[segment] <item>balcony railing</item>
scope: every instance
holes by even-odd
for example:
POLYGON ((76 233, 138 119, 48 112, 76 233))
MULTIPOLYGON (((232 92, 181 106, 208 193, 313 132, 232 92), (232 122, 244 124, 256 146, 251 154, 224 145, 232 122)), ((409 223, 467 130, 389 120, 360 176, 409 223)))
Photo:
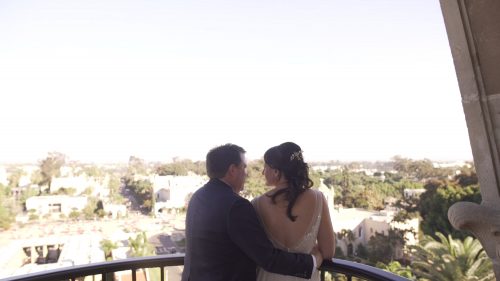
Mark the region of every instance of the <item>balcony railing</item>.
MULTIPOLYGON (((159 268, 160 274, 160 280, 165 281, 166 277, 165 267, 174 266, 179 266, 184 264, 184 255, 166 255, 126 259, 67 267, 23 275, 0 279, 0 281, 56 281, 69 280, 74 281, 87 279, 84 277, 95 276, 91 280, 113 281, 113 273, 123 271, 131 271, 131 276, 133 281, 137 281, 137 271, 141 269, 150 268, 159 268)), ((380 281, 409 281, 407 279, 385 271, 366 265, 344 260, 334 259, 331 261, 324 261, 320 269, 321 273, 321 280, 325 280, 326 272, 344 275, 348 281, 355 280, 352 278, 360 278, 361 280, 380 281)))

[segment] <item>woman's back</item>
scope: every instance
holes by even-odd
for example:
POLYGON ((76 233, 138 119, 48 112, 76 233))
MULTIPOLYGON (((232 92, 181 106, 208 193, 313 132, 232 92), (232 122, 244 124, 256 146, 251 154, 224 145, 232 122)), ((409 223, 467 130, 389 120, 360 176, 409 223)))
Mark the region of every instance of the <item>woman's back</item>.
MULTIPOLYGON (((309 176, 309 166, 304 160, 300 146, 292 142, 286 142, 276 146, 272 147, 264 153, 264 167, 262 172, 268 187, 273 185, 274 189, 255 199, 253 203, 268 236, 276 247, 289 252, 304 253, 310 253, 316 243, 323 257, 329 259, 333 257, 335 245, 334 236, 329 214, 327 202, 321 192, 309 189, 314 185, 309 176)), ((293 280, 285 276, 269 273, 259 268, 257 281, 270 280, 293 280)), ((318 280, 318 271, 315 270, 311 279, 318 280)), ((318 265, 323 261, 317 261, 318 265)))
MULTIPOLYGON (((276 200, 276 204, 273 204, 270 197, 266 194, 257 198, 253 202, 254 206, 270 239, 276 247, 289 252, 304 253, 310 253, 316 242, 321 218, 323 203, 321 193, 313 190, 307 190, 299 196, 292 210, 292 214, 297 217, 295 221, 290 220, 286 214, 287 203, 281 198, 276 200)), ((275 281, 280 280, 294 280, 292 277, 269 273, 259 268, 257 281, 271 280, 275 281)), ((314 271, 311 280, 319 280, 318 271, 314 271)))
POLYGON ((269 237, 276 246, 287 251, 296 252, 309 253, 314 245, 316 241, 322 210, 323 201, 321 194, 317 191, 311 190, 307 190, 298 197, 292 210, 292 214, 297 217, 294 222, 287 217, 286 208, 288 204, 282 196, 278 197, 274 205, 269 195, 273 193, 272 191, 256 199, 254 203, 257 212, 269 237))

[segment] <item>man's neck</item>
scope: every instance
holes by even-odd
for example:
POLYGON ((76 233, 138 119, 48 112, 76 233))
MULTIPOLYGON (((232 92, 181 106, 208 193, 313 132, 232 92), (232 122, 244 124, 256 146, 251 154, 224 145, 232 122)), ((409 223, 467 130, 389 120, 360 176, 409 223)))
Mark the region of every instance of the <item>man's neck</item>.
POLYGON ((223 182, 230 187, 232 188, 230 189, 232 189, 234 193, 238 194, 239 192, 236 191, 232 184, 230 184, 228 180, 225 178, 220 178, 219 180, 223 182))

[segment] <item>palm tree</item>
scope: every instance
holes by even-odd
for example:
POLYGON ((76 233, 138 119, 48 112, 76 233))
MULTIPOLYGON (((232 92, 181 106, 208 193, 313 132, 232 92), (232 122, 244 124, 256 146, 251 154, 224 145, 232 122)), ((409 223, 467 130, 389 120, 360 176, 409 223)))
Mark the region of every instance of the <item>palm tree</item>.
MULTIPOLYGON (((151 256, 155 254, 153 245, 148 241, 147 236, 145 232, 142 232, 137 235, 135 239, 129 238, 130 256, 135 257, 140 257, 151 256)), ((160 272, 158 268, 143 269, 145 279, 155 281, 160 279, 160 272)))
POLYGON ((112 254, 112 250, 117 249, 118 247, 118 245, 110 240, 106 239, 102 240, 101 239, 100 246, 104 253, 106 261, 110 261, 113 260, 112 254))
POLYGON ((420 277, 422 281, 426 280, 441 281, 487 281, 494 280, 494 274, 492 268, 492 264, 483 248, 478 240, 471 237, 467 237, 462 241, 458 239, 454 239, 448 234, 448 238, 439 232, 435 234, 441 241, 437 241, 430 236, 426 235, 420 245, 412 247, 412 256, 413 258, 412 267, 416 275, 420 277))
POLYGON ((139 257, 150 256, 154 254, 154 249, 152 245, 148 242, 147 237, 145 232, 142 232, 137 235, 135 239, 129 238, 130 256, 135 257, 139 257))
POLYGON ((403 277, 407 278, 411 280, 416 280, 414 275, 410 267, 408 266, 403 266, 397 261, 391 261, 390 263, 386 264, 385 264, 381 262, 377 262, 376 267, 383 269, 383 270, 391 272, 403 277))
MULTIPOLYGON (((113 259, 112 250, 116 249, 118 248, 118 244, 107 239, 103 239, 100 243, 101 248, 103 251, 105 256, 105 260, 108 261, 112 261, 113 259)), ((114 280, 114 273, 106 273, 106 280, 114 280)))

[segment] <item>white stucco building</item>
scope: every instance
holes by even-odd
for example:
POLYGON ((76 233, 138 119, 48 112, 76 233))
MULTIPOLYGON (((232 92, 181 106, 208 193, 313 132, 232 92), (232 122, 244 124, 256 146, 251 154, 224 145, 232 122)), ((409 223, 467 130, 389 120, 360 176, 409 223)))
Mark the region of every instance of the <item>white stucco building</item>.
POLYGON ((26 200, 26 210, 35 210, 36 215, 59 214, 63 214, 67 216, 74 210, 81 211, 84 209, 87 204, 87 197, 79 196, 81 197, 75 197, 64 195, 57 195, 53 196, 37 196, 31 197, 26 200))
POLYGON ((420 195, 424 193, 427 190, 423 188, 419 189, 404 189, 403 192, 405 198, 420 197, 420 195))
POLYGON ((50 189, 50 193, 56 192, 62 188, 74 188, 77 195, 82 193, 89 187, 92 191, 92 195, 96 196, 99 195, 107 189, 107 185, 109 181, 109 177, 107 177, 103 180, 96 179, 91 177, 83 176, 78 176, 76 177, 57 177, 53 178, 51 184, 50 189))
POLYGON ((178 209, 186 207, 189 196, 206 183, 207 179, 208 178, 197 175, 179 176, 167 175, 169 176, 154 176, 151 180, 153 185, 155 200, 154 213, 157 214, 163 210, 167 210, 178 209))
MULTIPOLYGON (((340 208, 330 212, 335 233, 339 233, 345 230, 352 232, 352 237, 345 237, 341 239, 337 239, 337 246, 341 248, 344 253, 351 254, 351 251, 355 251, 360 244, 366 246, 371 238, 377 233, 387 235, 390 229, 408 230, 405 235, 406 245, 416 245, 418 242, 419 220, 416 218, 402 222, 393 222, 396 211, 389 210, 375 211, 370 211, 353 208, 348 208, 344 209, 340 208)), ((401 258, 403 254, 403 249, 397 249, 396 256, 401 258)))
MULTIPOLYGON (((0 255, 0 278, 7 278, 13 276, 38 272, 65 267, 81 265, 100 262, 104 262, 104 254, 99 243, 102 239, 101 234, 93 232, 79 235, 38 237, 28 239, 12 240, 9 244, 2 248, 2 255, 0 255), (48 263, 36 264, 39 258, 48 263), (51 257, 55 259, 51 261, 45 261, 51 257)), ((85 278, 85 280, 93 280, 90 278, 85 278)))
POLYGON ((104 203, 103 206, 103 211, 112 218, 114 219, 118 218, 122 218, 126 216, 127 214, 127 206, 122 204, 116 204, 108 203, 104 203))

